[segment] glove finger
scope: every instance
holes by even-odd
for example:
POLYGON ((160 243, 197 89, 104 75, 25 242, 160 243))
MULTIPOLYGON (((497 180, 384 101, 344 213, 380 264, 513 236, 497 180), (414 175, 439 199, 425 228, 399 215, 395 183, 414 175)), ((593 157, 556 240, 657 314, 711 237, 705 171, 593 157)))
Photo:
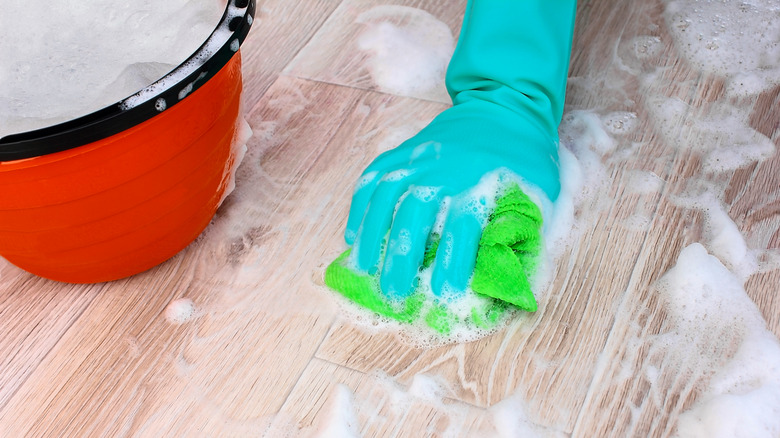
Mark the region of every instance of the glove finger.
POLYGON ((482 231, 482 225, 480 220, 475 214, 467 213, 453 207, 448 214, 444 226, 434 262, 431 282, 434 295, 457 298, 465 292, 474 269, 478 247, 482 231))
POLYGON ((380 279, 380 286, 385 295, 393 299, 402 299, 408 297, 413 291, 415 278, 423 262, 427 241, 440 207, 440 200, 434 195, 422 197, 417 193, 418 189, 412 191, 400 204, 393 220, 380 279))
POLYGON ((401 144, 397 148, 385 151, 375 158, 364 171, 357 183, 354 191, 345 232, 345 240, 348 245, 354 245, 357 232, 375 188, 383 176, 393 173, 393 169, 400 169, 411 164, 411 162, 426 157, 436 157, 440 152, 441 145, 430 141, 421 143, 417 137, 412 137, 401 144))
POLYGON ((380 180, 381 174, 375 171, 366 171, 358 180, 355 186, 349 212, 345 233, 345 240, 348 245, 353 245, 360 225, 362 221, 369 202, 380 180))
POLYGON ((353 253, 356 258, 358 269, 374 274, 378 268, 382 245, 390 227, 394 211, 399 199, 409 187, 409 183, 403 180, 397 181, 386 181, 382 180, 378 185, 369 202, 353 246, 353 253))

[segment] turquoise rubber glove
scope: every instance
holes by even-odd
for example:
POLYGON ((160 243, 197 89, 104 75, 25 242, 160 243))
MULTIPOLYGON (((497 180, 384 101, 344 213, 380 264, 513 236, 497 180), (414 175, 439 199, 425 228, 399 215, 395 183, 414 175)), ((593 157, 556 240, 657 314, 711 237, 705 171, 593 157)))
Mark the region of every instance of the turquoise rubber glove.
POLYGON ((381 154, 368 166, 355 189, 345 235, 358 269, 374 274, 381 269, 380 284, 383 293, 392 299, 404 299, 412 293, 430 235, 443 201, 450 203, 432 271, 431 284, 434 294, 447 298, 459 296, 466 289, 473 270, 485 216, 482 206, 490 203, 485 199, 474 199, 468 193, 489 172, 507 170, 540 189, 554 202, 560 192, 557 129, 562 116, 576 5, 576 0, 470 0, 467 6, 460 38, 447 70, 446 84, 454 105, 443 112, 415 136, 394 149, 381 154), (383 245, 387 237, 387 245, 383 256, 383 245))

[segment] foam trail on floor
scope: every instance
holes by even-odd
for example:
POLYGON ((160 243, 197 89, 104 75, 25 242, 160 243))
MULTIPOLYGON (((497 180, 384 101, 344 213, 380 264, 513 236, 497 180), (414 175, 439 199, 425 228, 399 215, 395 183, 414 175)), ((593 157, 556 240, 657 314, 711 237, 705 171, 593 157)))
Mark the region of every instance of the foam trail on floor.
POLYGON ((780 435, 780 343, 767 328, 763 317, 742 286, 742 282, 700 244, 693 244, 682 250, 676 264, 655 285, 667 305, 670 328, 665 341, 681 361, 699 363, 699 372, 704 375, 712 375, 693 407, 679 416, 678 432, 680 437, 776 437, 780 435))
POLYGON ((740 96, 756 94, 780 82, 780 22, 778 18, 780 7, 775 0, 761 0, 741 1, 719 0, 697 1, 666 0, 665 21, 683 58, 694 65, 698 70, 723 77, 728 79, 727 92, 734 96, 740 96))
POLYGON ((328 401, 329 405, 328 414, 321 420, 320 424, 315 427, 304 435, 314 438, 360 438, 359 425, 354 407, 354 395, 350 389, 345 385, 339 384, 334 389, 328 401))
POLYGON ((357 41, 359 49, 367 54, 366 66, 374 82, 380 89, 396 94, 432 99, 442 101, 448 101, 447 93, 444 87, 444 77, 447 65, 454 50, 454 38, 452 32, 448 26, 429 13, 421 9, 403 6, 384 5, 375 7, 359 15, 356 22, 365 26, 357 41))

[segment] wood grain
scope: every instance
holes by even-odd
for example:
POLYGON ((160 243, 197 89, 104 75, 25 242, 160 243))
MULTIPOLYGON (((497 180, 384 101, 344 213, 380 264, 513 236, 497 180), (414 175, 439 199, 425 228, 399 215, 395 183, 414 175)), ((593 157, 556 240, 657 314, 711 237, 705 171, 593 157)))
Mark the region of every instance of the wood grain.
MULTIPOLYGON (((417 132, 449 103, 440 90, 394 92, 375 82, 369 67, 371 55, 358 46, 368 26, 365 17, 403 27, 421 15, 442 22, 456 38, 466 1, 422 0, 265 1, 260 4, 257 20, 244 47, 245 113, 254 133, 237 176, 237 185, 204 233, 178 256, 147 272, 119 281, 96 285, 67 285, 37 278, 0 261, 0 436, 311 436, 336 417, 339 397, 347 394, 362 436, 496 436, 496 404, 521 399, 531 428, 542 436, 672 436, 680 414, 694 404, 711 376, 697 357, 684 358, 658 341, 673 328, 654 286, 690 242, 707 242, 707 211, 679 201, 697 190, 712 192, 758 256, 760 269, 745 280, 745 288, 776 335, 780 336, 780 268, 780 154, 724 172, 705 172, 708 149, 691 146, 713 137, 695 125, 725 104, 746 112, 748 126, 780 147, 780 86, 738 100, 727 97, 725 79, 697 72, 678 53, 664 21, 662 1, 580 0, 561 141, 578 155, 596 157, 599 184, 578 208, 578 227, 560 257, 549 289, 540 296, 539 312, 521 315, 505 328, 477 342, 417 350, 396 335, 355 325, 339 309, 339 300, 321 286, 324 266, 346 248, 342 237, 354 182, 371 159, 417 132), (588 123, 580 109, 604 121, 614 112, 636 115, 636 127, 610 133, 613 143, 608 149, 579 138, 588 123), (192 300, 197 313, 179 325, 166 319, 166 310, 179 299, 192 300), (436 380, 444 391, 433 400, 413 394, 412 385, 420 375, 436 380), (668 121, 658 103, 673 102, 683 109, 668 121), (649 191, 641 182, 650 176, 658 185, 649 191)), ((728 338, 728 331, 713 326, 712 331, 728 338)))
POLYGON ((247 110, 255 104, 276 79, 279 74, 305 45, 340 2, 327 0, 303 1, 273 0, 258 1, 256 16, 251 31, 241 49, 243 60, 244 100, 247 110))

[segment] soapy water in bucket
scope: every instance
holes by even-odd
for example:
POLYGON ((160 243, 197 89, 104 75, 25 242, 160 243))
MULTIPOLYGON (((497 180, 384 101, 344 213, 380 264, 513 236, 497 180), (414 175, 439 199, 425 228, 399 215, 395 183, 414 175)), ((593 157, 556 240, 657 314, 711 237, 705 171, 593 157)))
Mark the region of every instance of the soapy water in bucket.
POLYGON ((82 116, 126 98, 164 76, 196 51, 215 29, 226 7, 227 0, 142 0, 126 1, 104 0, 51 0, 42 11, 21 0, 6 0, 0 15, 0 59, 4 59, 0 66, 0 138, 7 135, 46 127, 82 116))

